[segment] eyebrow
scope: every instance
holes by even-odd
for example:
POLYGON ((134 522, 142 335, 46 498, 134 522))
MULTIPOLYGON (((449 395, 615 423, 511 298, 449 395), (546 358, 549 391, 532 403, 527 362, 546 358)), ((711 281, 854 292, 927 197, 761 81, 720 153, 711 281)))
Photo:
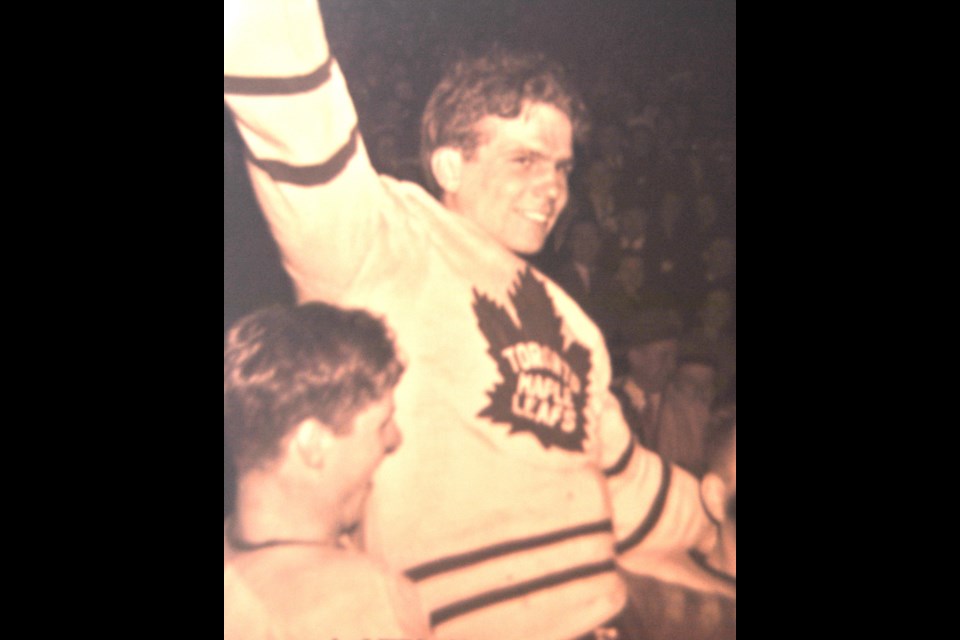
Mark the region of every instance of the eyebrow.
MULTIPOLYGON (((547 154, 537 149, 522 144, 515 147, 508 147, 507 154, 513 156, 520 156, 527 155, 532 156, 536 159, 541 160, 548 160, 549 158, 547 154)), ((575 160, 572 154, 570 156, 559 159, 556 164, 564 168, 573 168, 575 160)))

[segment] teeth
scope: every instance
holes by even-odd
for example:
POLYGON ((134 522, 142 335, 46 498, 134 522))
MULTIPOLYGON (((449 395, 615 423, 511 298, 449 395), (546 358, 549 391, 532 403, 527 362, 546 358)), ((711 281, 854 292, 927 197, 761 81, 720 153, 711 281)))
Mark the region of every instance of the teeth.
POLYGON ((549 216, 538 211, 525 210, 521 212, 523 216, 535 222, 542 224, 548 222, 549 216))

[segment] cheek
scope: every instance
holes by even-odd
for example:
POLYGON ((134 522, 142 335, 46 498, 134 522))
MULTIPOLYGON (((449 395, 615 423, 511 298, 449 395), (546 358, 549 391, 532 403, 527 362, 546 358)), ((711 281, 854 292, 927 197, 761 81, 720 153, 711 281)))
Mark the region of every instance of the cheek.
POLYGON ((367 469, 368 474, 372 476, 379 466, 384 457, 384 453, 382 447, 379 447, 369 453, 367 469))
POLYGON ((490 210, 490 204, 505 199, 511 191, 512 177, 496 171, 484 170, 476 173, 471 180, 469 198, 482 212, 490 210))

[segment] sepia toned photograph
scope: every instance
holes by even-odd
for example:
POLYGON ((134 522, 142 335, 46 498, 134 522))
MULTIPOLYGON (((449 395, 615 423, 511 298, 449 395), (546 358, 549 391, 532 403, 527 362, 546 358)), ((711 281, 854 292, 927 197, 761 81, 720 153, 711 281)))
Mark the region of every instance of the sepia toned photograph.
POLYGON ((386 640, 691 640, 736 639, 736 1, 726 0, 224 0, 224 640, 386 640))

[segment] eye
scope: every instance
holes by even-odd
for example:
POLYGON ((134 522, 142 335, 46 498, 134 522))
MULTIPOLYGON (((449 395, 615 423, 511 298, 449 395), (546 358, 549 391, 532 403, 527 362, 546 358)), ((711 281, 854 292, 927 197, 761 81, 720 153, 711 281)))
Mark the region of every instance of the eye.
POLYGON ((534 162, 533 156, 527 155, 522 155, 514 158, 513 162, 519 166, 524 168, 528 168, 532 166, 534 162))

